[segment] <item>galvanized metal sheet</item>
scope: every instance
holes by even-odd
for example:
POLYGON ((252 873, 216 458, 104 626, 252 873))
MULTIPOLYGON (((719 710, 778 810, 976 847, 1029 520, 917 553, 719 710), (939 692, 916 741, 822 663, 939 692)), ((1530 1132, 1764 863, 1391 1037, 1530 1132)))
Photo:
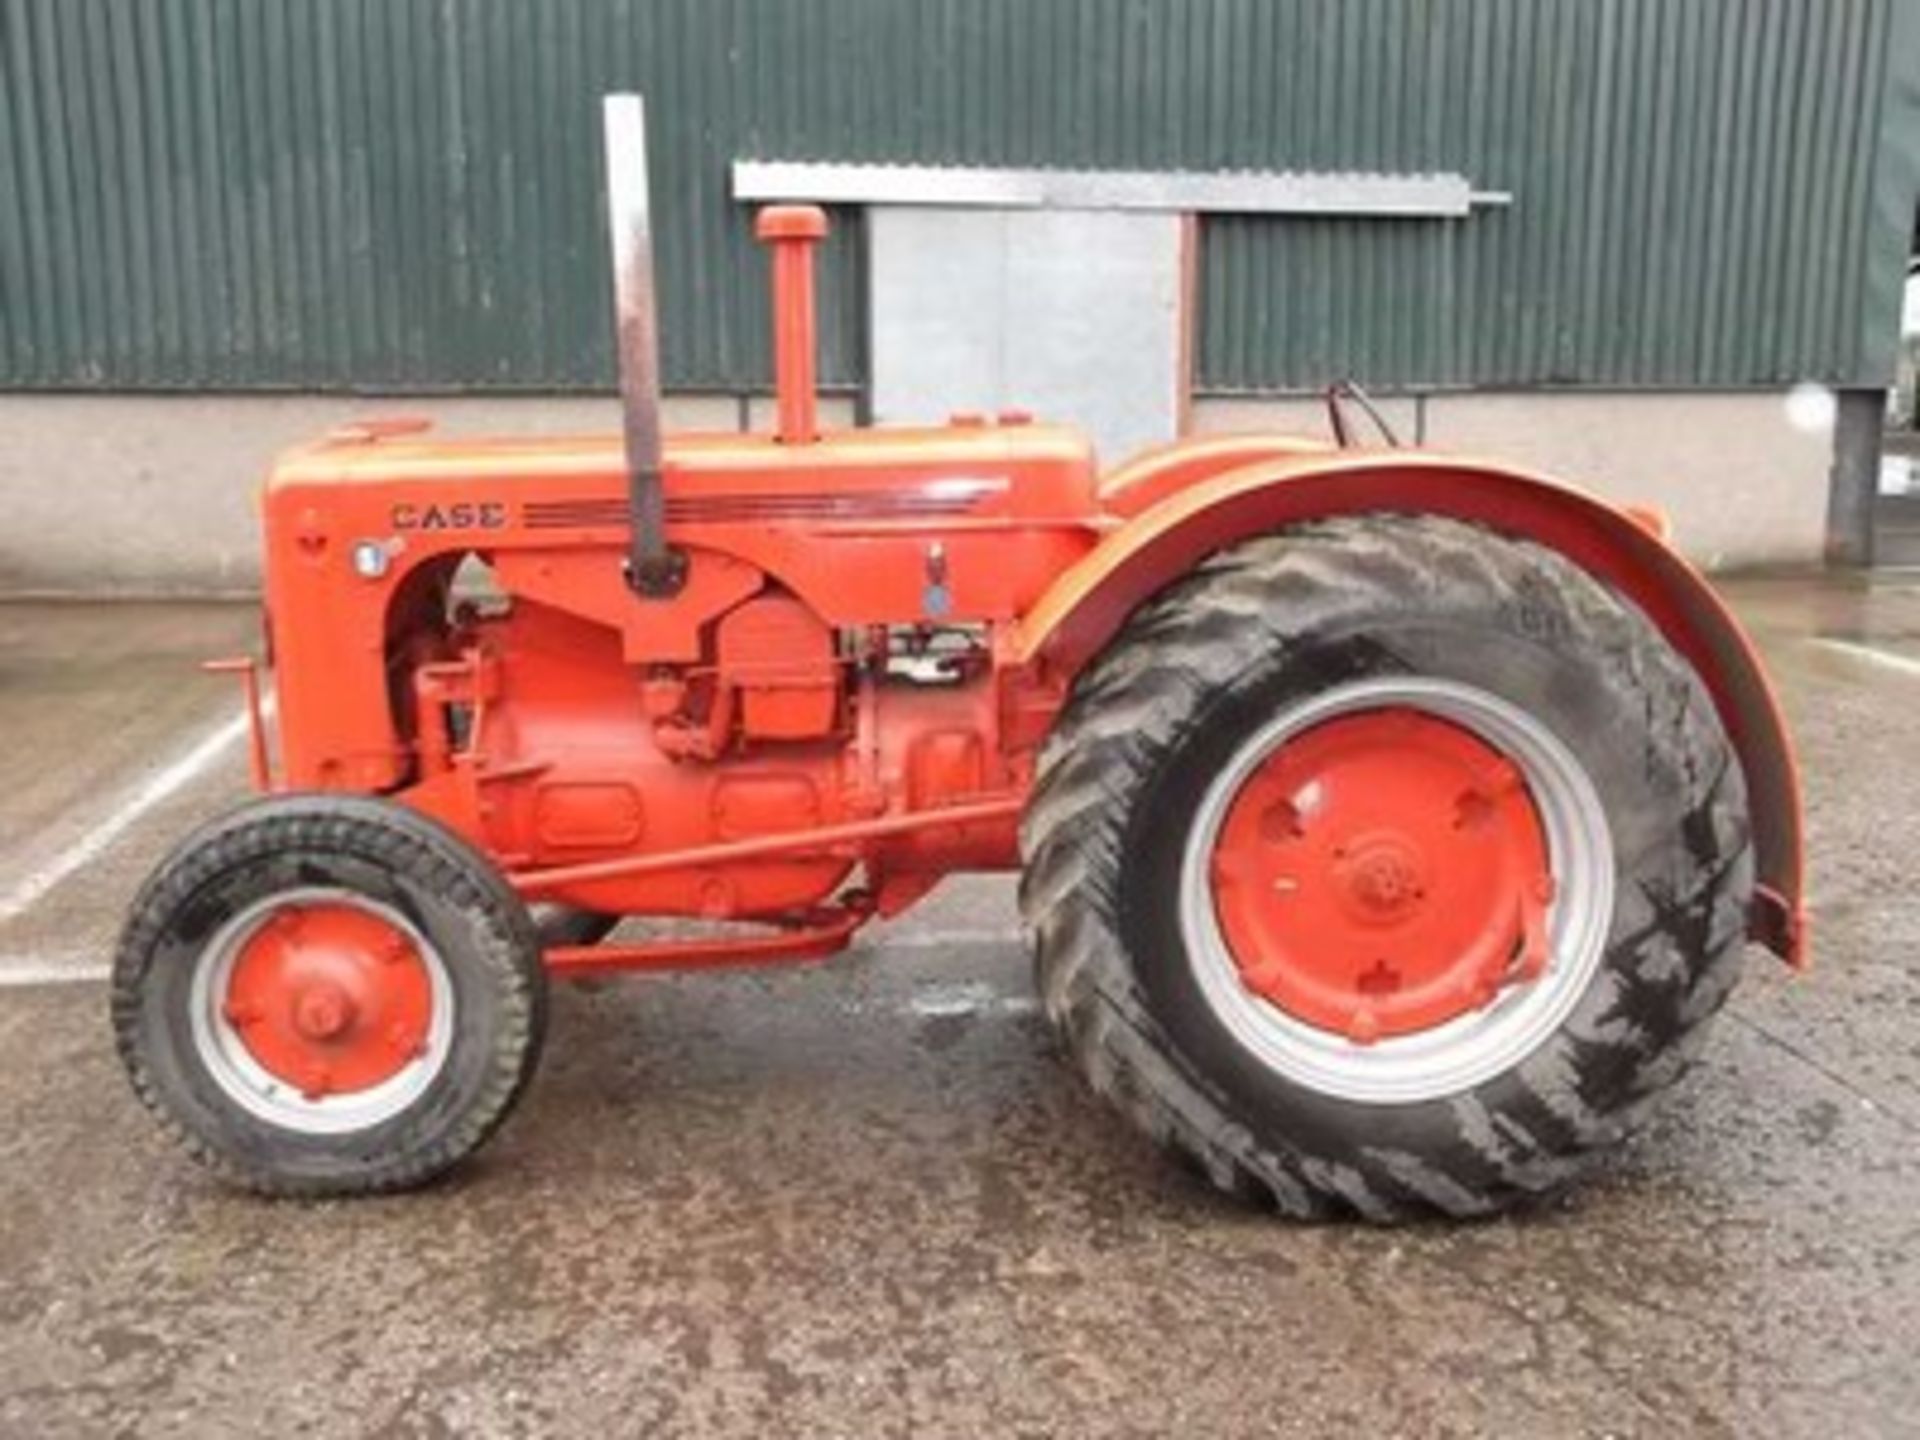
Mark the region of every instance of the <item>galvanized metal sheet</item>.
POLYGON ((1409 175, 1318 173, 1064 170, 849 164, 738 160, 732 166, 733 194, 742 201, 793 200, 823 203, 1084 210, 1136 210, 1164 212, 1455 218, 1469 214, 1475 204, 1507 204, 1511 197, 1501 192, 1476 191, 1465 177, 1454 174, 1409 175))
POLYGON ((872 316, 869 347, 872 411, 879 421, 940 421, 956 410, 988 413, 1011 407, 1081 426, 1105 456, 1122 457, 1176 435, 1186 377, 1180 372, 1184 265, 1181 217, 1172 214, 1049 208, 952 208, 889 205, 874 207, 867 216, 872 316))

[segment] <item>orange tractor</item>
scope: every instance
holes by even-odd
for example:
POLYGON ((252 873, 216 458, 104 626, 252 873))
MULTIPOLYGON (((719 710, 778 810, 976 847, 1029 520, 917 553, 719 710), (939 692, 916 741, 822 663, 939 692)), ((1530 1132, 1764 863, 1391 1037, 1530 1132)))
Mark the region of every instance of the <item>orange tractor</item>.
POLYGON ((1266 435, 1184 440, 1100 473, 1081 434, 1010 413, 932 428, 823 431, 815 415, 811 252, 827 225, 816 208, 778 205, 757 218, 773 257, 779 418, 773 434, 661 436, 639 101, 608 99, 608 149, 625 434, 578 439, 432 441, 407 421, 354 425, 279 461, 263 497, 275 768, 250 659, 258 800, 190 835, 145 884, 119 943, 111 1007, 119 1048, 139 1095, 203 1162, 245 1187, 298 1196, 390 1191, 436 1176, 484 1141, 519 1099, 541 1051, 549 977, 811 960, 839 950, 865 920, 902 911, 955 871, 1016 871, 1045 1013, 1094 1090, 1219 1185, 1297 1215, 1480 1214, 1557 1188, 1624 1133, 1689 1064, 1754 938, 1796 964, 1803 950, 1799 796, 1786 731, 1748 641, 1651 517, 1500 463, 1266 435), (626 916, 744 924, 629 927, 626 916))

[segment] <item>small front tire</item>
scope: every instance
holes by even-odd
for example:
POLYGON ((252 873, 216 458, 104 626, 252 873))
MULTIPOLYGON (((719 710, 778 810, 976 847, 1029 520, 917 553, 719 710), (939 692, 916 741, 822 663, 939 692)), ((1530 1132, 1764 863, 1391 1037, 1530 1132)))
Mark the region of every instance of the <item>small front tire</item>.
POLYGON ((359 797, 304 795, 269 799, 216 821, 182 843, 144 885, 122 934, 112 978, 112 1017, 118 1049, 137 1095, 197 1158, 232 1183, 266 1195, 326 1196, 378 1193, 416 1186, 442 1173, 486 1141, 516 1102, 537 1065, 546 1019, 546 988, 537 938, 525 907, 484 857, 446 828, 400 805, 359 797))

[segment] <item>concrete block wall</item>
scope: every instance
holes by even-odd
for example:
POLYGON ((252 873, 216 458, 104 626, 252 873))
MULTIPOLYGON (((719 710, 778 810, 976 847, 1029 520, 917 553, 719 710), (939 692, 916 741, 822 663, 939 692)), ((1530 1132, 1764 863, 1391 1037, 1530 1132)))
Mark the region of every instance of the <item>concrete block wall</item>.
MULTIPOLYGON (((612 398, 458 397, 381 400, 303 396, 56 396, 8 394, 0 403, 0 593, 247 594, 258 582, 253 496, 274 454, 350 419, 378 413, 424 413, 447 433, 557 433, 615 429, 619 414, 612 398)), ((1682 548, 1709 568, 1816 563, 1822 551, 1833 440, 1819 406, 1790 405, 1785 393, 1480 393, 1385 397, 1381 406, 1402 437, 1437 448, 1502 457, 1550 473, 1607 497, 1658 504, 1669 512, 1682 548)), ((1315 399, 1198 399, 1191 409, 1195 432, 1273 429, 1324 434, 1324 411, 1315 399)), ((771 403, 730 396, 676 396, 668 401, 668 425, 680 429, 767 429, 771 403)), ((827 424, 851 424, 852 402, 838 396, 822 402, 827 424)))

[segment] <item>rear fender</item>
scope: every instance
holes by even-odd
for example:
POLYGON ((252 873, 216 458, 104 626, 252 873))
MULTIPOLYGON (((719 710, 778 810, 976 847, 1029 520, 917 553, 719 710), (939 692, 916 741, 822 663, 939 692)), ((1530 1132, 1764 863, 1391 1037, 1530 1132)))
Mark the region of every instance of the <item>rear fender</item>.
POLYGON ((1266 433, 1241 433, 1185 438, 1147 450, 1100 477, 1098 492, 1100 506, 1107 514, 1132 518, 1167 497, 1198 482, 1261 461, 1336 454, 1337 450, 1330 443, 1306 437, 1266 433))
POLYGON ((1662 527, 1547 477, 1489 462, 1407 453, 1302 453, 1258 460, 1174 489, 1136 512, 1058 578, 1021 624, 1012 656, 1067 679, 1100 650, 1141 603, 1210 554, 1241 540, 1313 519, 1380 512, 1439 514, 1479 524, 1556 549, 1638 606, 1701 675, 1742 765, 1749 796, 1759 880, 1750 927, 1753 937, 1797 967, 1806 964, 1801 796, 1792 746, 1774 693, 1751 642, 1709 585, 1663 538, 1662 527))

